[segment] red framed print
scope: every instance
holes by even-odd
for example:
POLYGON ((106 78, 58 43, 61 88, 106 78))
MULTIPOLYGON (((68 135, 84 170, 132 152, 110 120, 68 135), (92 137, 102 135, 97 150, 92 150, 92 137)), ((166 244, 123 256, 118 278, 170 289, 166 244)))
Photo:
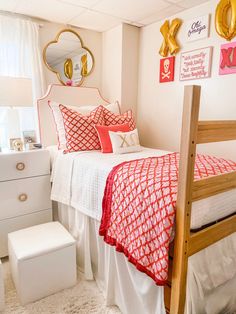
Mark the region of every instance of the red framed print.
POLYGON ((161 59, 160 60, 160 72, 159 81, 160 83, 164 83, 174 81, 175 63, 175 56, 170 57, 161 59))

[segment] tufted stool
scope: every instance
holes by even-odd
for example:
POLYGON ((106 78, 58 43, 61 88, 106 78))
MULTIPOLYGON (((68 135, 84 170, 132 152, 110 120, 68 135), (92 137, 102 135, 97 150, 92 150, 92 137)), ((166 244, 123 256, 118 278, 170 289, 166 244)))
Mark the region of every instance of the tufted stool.
POLYGON ((9 257, 12 275, 18 295, 22 304, 26 304, 35 301, 64 289, 72 286, 76 284, 76 246, 75 241, 65 228, 58 222, 50 222, 13 232, 8 235, 8 243, 9 257))

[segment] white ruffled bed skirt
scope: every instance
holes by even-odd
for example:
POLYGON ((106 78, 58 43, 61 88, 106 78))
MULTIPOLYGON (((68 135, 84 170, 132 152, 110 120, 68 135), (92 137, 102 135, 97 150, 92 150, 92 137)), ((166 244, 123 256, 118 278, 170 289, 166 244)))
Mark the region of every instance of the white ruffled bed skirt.
MULTIPOLYGON (((58 212, 60 221, 69 231, 77 241, 77 260, 79 268, 84 273, 87 280, 95 279, 99 288, 102 292, 108 305, 117 305, 123 314, 165 314, 164 301, 164 291, 163 287, 156 286, 152 279, 145 274, 138 271, 127 259, 123 254, 115 251, 114 247, 105 244, 102 238, 98 234, 100 224, 97 220, 93 219, 66 205, 59 204, 58 212)), ((187 281, 186 314, 199 314, 236 313, 236 233, 227 238, 196 254, 190 258, 187 281)))

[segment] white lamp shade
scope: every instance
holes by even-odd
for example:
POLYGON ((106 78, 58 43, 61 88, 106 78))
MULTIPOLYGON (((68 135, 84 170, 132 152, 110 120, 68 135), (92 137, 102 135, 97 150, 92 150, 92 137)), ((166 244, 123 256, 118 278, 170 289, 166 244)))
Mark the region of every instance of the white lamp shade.
POLYGON ((27 78, 4 77, 3 77, 0 77, 0 106, 11 106, 15 107, 20 106, 26 107, 31 106, 33 105, 32 94, 32 83, 31 79, 27 78))

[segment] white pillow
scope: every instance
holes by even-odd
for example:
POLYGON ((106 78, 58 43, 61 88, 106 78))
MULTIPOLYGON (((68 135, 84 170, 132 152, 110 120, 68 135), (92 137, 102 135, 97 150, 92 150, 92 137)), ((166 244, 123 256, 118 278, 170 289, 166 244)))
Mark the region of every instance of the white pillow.
MULTIPOLYGON (((93 106, 95 105, 90 105, 86 106, 79 106, 81 107, 75 106, 67 106, 68 108, 76 111, 84 115, 86 115, 88 114, 98 107, 100 105, 93 106)), ((120 109, 119 102, 117 101, 113 102, 115 103, 111 103, 105 106, 104 107, 113 113, 118 114, 120 114, 120 109)))
POLYGON ((126 153, 137 152, 141 151, 141 147, 139 142, 139 138, 137 129, 135 129, 135 130, 127 132, 117 132, 109 131, 109 134, 112 145, 114 155, 115 154, 121 154, 126 153))
MULTIPOLYGON (((58 149, 66 149, 66 139, 64 125, 63 118, 59 107, 60 103, 52 101, 49 101, 49 104, 52 110, 57 131, 58 139, 58 149)), ((67 108, 74 110, 81 114, 86 115, 90 113, 92 111, 100 105, 95 106, 91 105, 85 106, 74 106, 66 105, 67 108)), ((118 101, 115 102, 108 105, 103 107, 107 108, 110 111, 116 114, 120 114, 120 107, 118 101)))

